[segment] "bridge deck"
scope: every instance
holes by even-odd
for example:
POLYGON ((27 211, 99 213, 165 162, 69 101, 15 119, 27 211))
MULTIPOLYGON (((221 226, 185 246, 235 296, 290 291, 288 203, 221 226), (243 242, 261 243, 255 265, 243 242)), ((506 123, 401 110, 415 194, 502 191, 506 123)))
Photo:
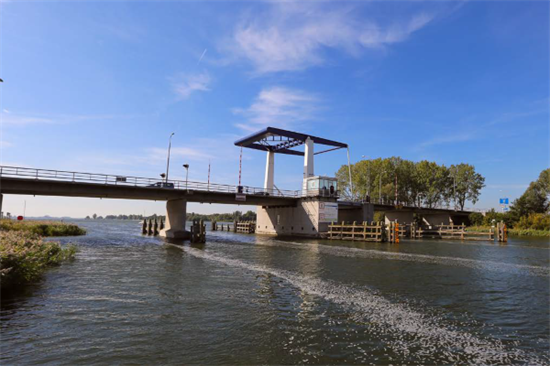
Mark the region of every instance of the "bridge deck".
POLYGON ((18 167, 0 166, 0 193, 11 194, 105 198, 124 199, 159 200, 185 199, 191 202, 256 205, 271 206, 295 206, 301 191, 275 190, 268 190, 261 188, 245 186, 239 187, 231 185, 186 181, 170 180, 166 182, 174 186, 169 188, 155 185, 165 183, 158 179, 139 177, 108 175, 104 174, 59 171, 18 167), (242 200, 237 200, 237 195, 240 191, 239 198, 242 200))
MULTIPOLYGON (((160 187, 155 185, 162 182, 158 179, 139 177, 63 171, 5 166, 0 166, 0 193, 9 194, 80 197, 123 199, 134 199, 166 201, 176 199, 184 199, 191 202, 268 206, 296 206, 298 199, 303 198, 301 190, 281 190, 277 189, 269 190, 262 188, 246 186, 239 187, 231 185, 190 181, 169 180, 168 183, 173 184, 173 188, 160 187)), ((398 207, 391 204, 383 204, 373 203, 375 211, 413 211, 419 213, 449 213, 461 215, 468 215, 471 211, 458 211, 448 208, 433 208, 408 206, 398 207)), ((338 201, 340 209, 361 209, 363 204, 359 202, 338 201)))

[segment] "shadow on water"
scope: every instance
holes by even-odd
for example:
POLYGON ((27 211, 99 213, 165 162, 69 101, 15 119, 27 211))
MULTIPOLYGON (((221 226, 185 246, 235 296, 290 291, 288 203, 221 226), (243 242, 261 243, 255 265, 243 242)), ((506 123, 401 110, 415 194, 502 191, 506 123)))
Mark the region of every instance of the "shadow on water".
POLYGON ((23 284, 4 289, 1 290, 0 297, 0 319, 8 318, 12 315, 16 313, 19 308, 23 307, 31 300, 33 300, 42 289, 44 279, 41 279, 36 282, 28 284, 23 284))

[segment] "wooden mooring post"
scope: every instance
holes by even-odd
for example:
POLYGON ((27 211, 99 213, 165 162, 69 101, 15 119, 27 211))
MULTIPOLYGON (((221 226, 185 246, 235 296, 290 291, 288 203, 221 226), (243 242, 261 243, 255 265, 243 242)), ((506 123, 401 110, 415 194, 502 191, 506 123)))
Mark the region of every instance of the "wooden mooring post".
POLYGON ((193 222, 191 226, 191 234, 190 239, 191 243, 205 243, 206 241, 206 232, 205 225, 203 221, 204 220, 193 220, 193 222))
POLYGON ((498 242, 507 242, 507 229, 506 224, 502 221, 498 223, 497 224, 497 238, 498 242))
POLYGON ((235 222, 235 232, 242 233, 250 234, 255 233, 256 223, 255 221, 237 221, 239 222, 235 222))

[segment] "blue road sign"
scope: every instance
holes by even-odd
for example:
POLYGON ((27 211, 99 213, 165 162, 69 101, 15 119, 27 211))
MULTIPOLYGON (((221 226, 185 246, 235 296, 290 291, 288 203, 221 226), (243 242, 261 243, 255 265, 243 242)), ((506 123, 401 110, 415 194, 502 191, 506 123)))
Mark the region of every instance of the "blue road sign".
POLYGON ((503 204, 508 205, 509 203, 509 199, 507 198, 500 198, 500 204, 503 204))

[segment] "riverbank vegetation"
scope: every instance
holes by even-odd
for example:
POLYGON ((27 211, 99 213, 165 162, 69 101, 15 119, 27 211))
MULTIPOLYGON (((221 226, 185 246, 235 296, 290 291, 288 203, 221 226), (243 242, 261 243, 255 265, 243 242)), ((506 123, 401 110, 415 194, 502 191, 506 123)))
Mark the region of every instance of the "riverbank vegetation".
POLYGON ((32 220, 17 221, 8 219, 4 219, 0 221, 0 230, 5 231, 27 232, 46 237, 59 236, 77 236, 86 234, 87 231, 74 224, 54 221, 30 221, 32 220))
POLYGON ((66 236, 83 235, 87 232, 76 225, 59 222, 41 221, 24 221, 0 220, 0 285, 2 289, 9 289, 21 284, 37 280, 48 267, 55 266, 66 260, 73 258, 77 248, 73 245, 63 246, 57 242, 44 241, 43 237, 50 236, 66 236))
POLYGON ((474 166, 467 164, 462 164, 447 166, 427 161, 414 162, 396 157, 383 159, 363 160, 351 165, 351 173, 353 190, 351 189, 348 166, 344 165, 336 172, 341 196, 347 199, 360 200, 369 198, 373 202, 380 200, 387 202, 398 202, 403 205, 433 207, 449 205, 455 200, 459 209, 464 209, 467 200, 475 204, 484 185, 485 178, 475 171, 474 166))
POLYGON ((510 211, 505 213, 497 212, 494 209, 484 214, 479 213, 472 213, 469 217, 471 224, 488 230, 494 223, 502 221, 506 224, 511 235, 526 236, 541 236, 550 237, 550 169, 546 169, 540 173, 539 178, 535 181, 531 183, 522 196, 515 200, 510 207, 510 211))

